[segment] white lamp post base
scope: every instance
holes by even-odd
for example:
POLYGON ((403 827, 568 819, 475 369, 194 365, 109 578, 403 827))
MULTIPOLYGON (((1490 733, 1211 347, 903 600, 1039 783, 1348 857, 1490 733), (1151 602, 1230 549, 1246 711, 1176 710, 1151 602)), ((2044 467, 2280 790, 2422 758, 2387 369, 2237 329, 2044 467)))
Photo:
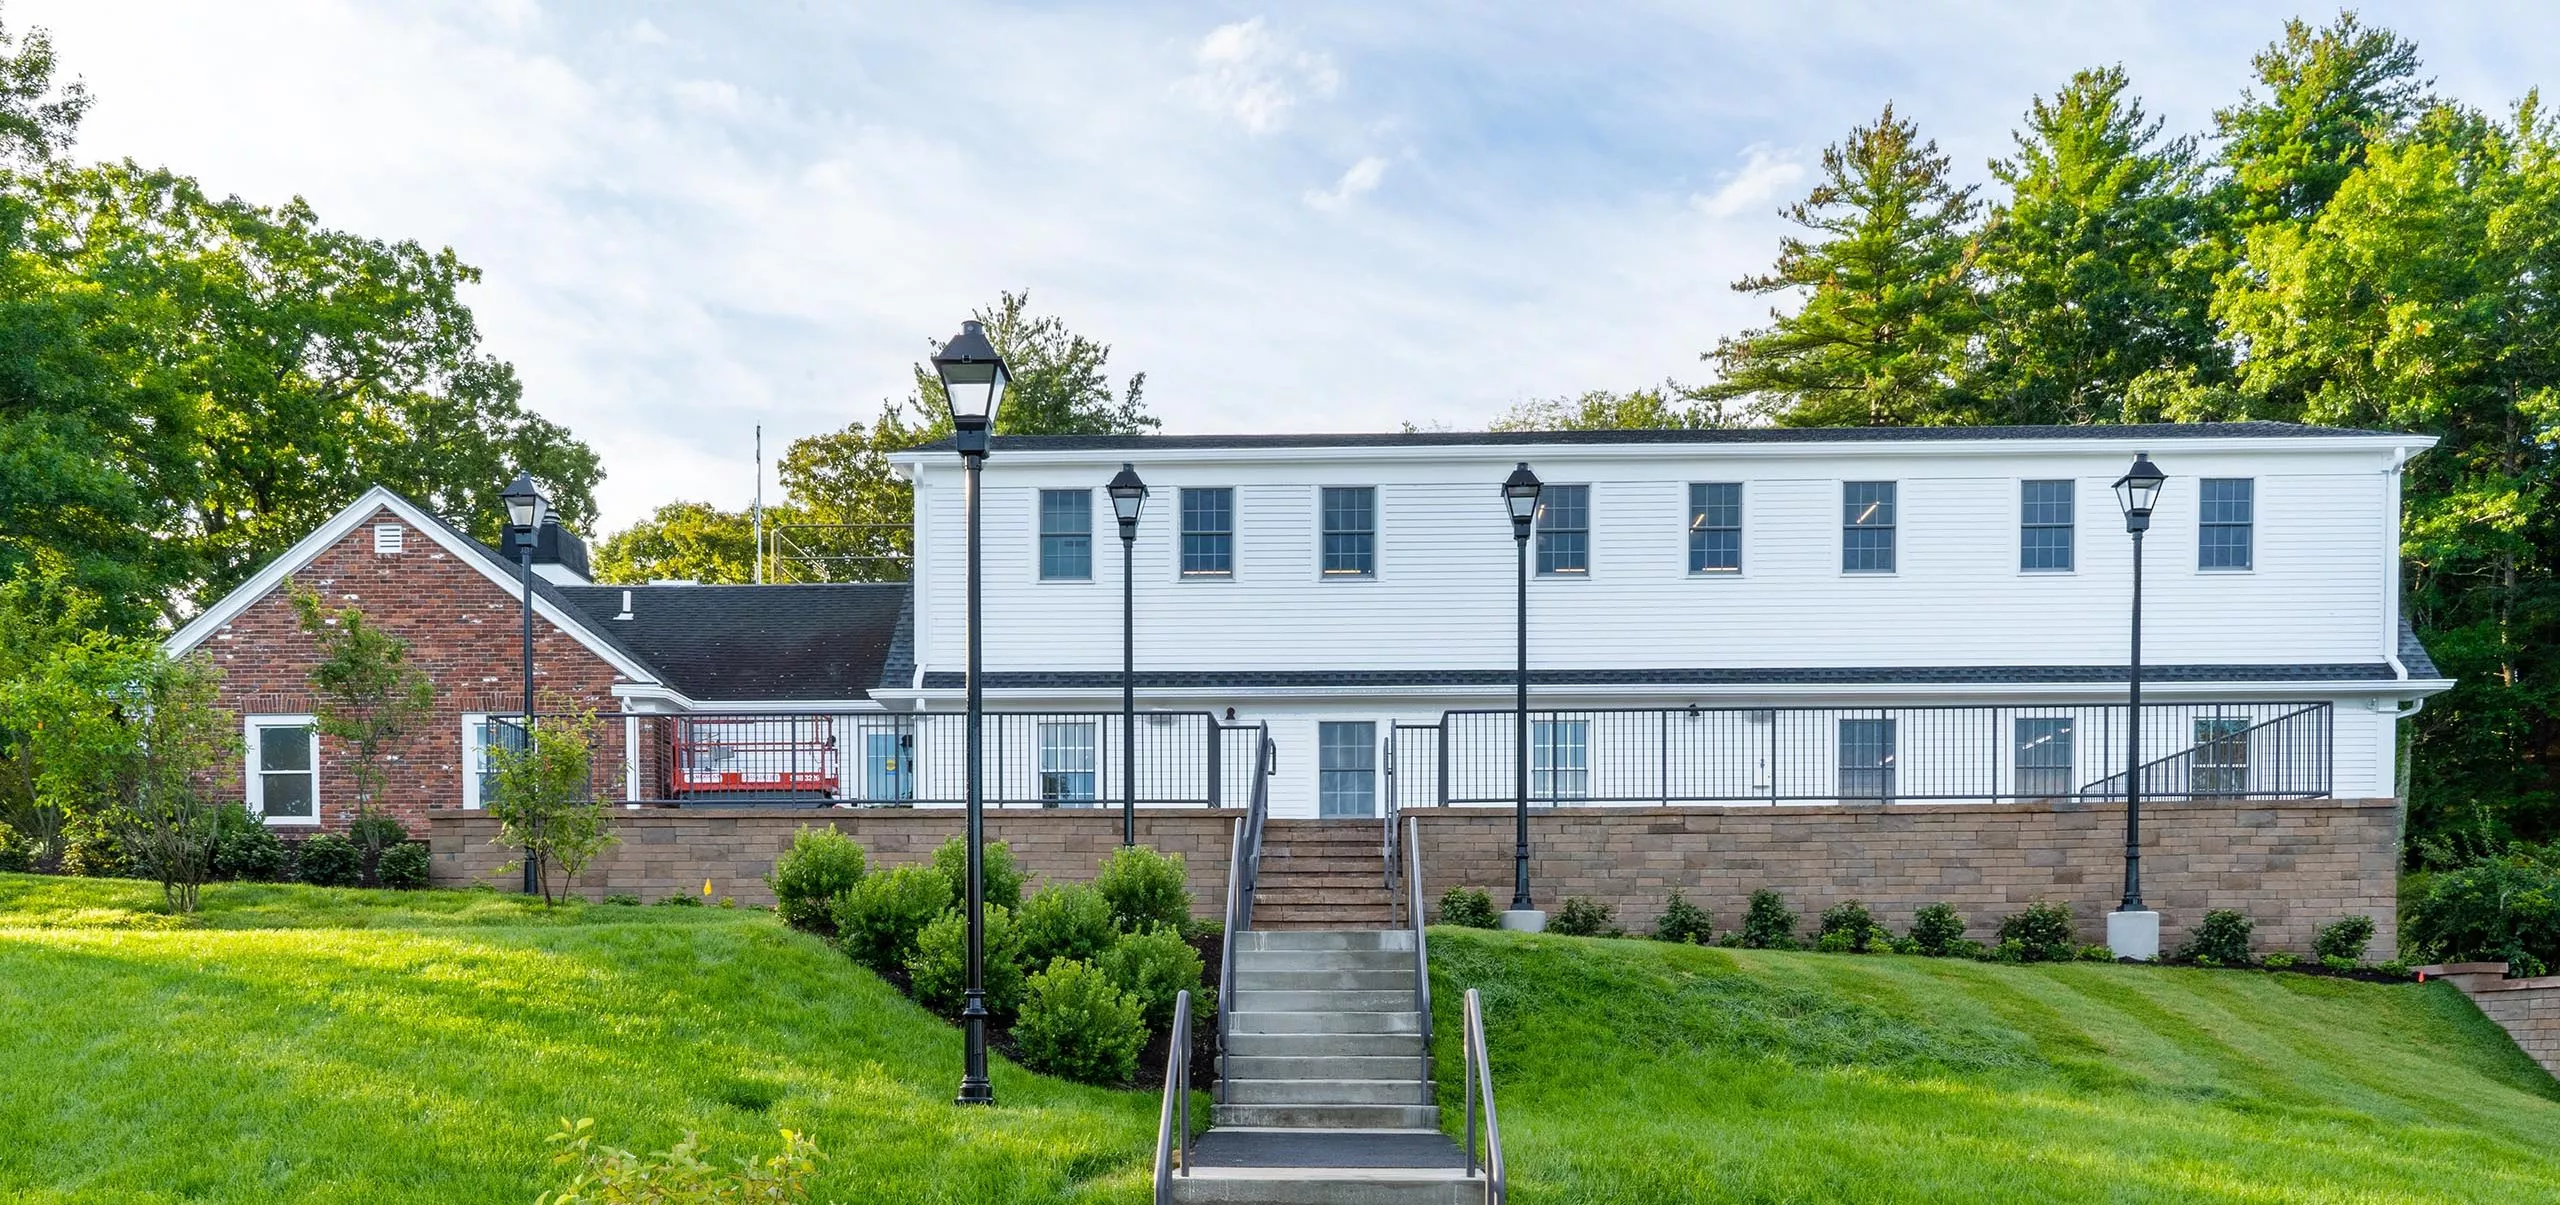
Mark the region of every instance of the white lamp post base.
POLYGON ((2157 961, 2160 948, 2160 915, 2154 911, 2120 911, 2107 914, 2107 946, 2120 958, 2129 958, 2141 961, 2157 961))
POLYGON ((1540 910, 1506 910, 1500 914, 1500 929, 1524 932, 1543 932, 1547 926, 1547 914, 1540 910))

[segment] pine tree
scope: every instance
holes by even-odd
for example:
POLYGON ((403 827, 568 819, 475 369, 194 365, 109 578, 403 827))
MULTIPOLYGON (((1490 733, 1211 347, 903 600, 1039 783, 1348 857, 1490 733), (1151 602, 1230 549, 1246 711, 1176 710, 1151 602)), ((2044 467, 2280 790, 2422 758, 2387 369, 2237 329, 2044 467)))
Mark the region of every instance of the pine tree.
POLYGON ((2237 232, 2274 222, 2308 223, 2363 161, 2368 147, 2400 130, 2431 105, 2414 44, 2387 30, 2365 27, 2353 13, 2342 13, 2331 25, 2317 29, 2297 19, 2288 21, 2282 38, 2253 57, 2254 74, 2266 93, 2246 92, 2238 105, 2215 112, 2215 123, 2224 144, 2220 160, 2230 174, 2225 197, 2237 232))

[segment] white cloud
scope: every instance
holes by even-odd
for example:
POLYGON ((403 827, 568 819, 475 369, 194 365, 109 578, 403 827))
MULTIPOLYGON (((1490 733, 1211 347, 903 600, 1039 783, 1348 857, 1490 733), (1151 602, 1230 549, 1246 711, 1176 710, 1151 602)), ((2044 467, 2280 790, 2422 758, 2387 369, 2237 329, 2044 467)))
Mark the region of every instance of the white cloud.
POLYGON ((1361 158, 1343 173, 1330 190, 1307 190, 1303 200, 1309 205, 1324 212, 1339 212, 1345 209, 1358 197, 1374 190, 1381 182, 1389 163, 1385 158, 1372 155, 1361 158))
POLYGON ((1267 28, 1262 17, 1218 27, 1199 42, 1193 55, 1198 70, 1180 82, 1180 88, 1203 106, 1230 116, 1257 135, 1282 127, 1290 110, 1306 99, 1330 97, 1340 85, 1340 74, 1325 55, 1297 49, 1267 28))
POLYGON ((630 24, 628 35, 634 42, 645 45, 668 45, 672 40, 663 29, 647 18, 642 18, 630 24))
POLYGON ((1692 197, 1692 205, 1710 218, 1723 219, 1768 208, 1806 175, 1807 169, 1797 150, 1774 151, 1765 143, 1749 145, 1743 152, 1744 164, 1711 193, 1692 197))

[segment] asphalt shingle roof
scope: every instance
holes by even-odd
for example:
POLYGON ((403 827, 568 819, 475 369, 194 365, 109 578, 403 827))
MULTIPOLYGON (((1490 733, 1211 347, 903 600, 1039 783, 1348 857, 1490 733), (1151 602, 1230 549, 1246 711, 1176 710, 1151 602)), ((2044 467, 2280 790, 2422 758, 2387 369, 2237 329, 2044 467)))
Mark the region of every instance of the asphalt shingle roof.
POLYGON ((564 586, 556 590, 585 619, 588 630, 606 633, 660 673, 664 684, 698 701, 739 702, 865 699, 880 679, 898 632, 909 589, 905 583, 863 584, 698 586, 564 586), (625 593, 630 594, 632 619, 618 619, 625 593))
MULTIPOLYGON (((993 451, 1094 451, 1135 452, 1198 449, 1248 449, 1365 447, 1453 447, 1576 444, 1778 444, 1791 443, 1940 442, 1974 440, 2090 439, 2116 441, 2149 441, 2212 438, 2392 437, 2393 432, 2260 421, 2240 422, 2062 425, 1784 428, 1754 427, 1688 430, 1499 431, 1290 434, 997 436, 993 451)), ((949 451, 953 444, 947 439, 923 446, 919 451, 949 451)))

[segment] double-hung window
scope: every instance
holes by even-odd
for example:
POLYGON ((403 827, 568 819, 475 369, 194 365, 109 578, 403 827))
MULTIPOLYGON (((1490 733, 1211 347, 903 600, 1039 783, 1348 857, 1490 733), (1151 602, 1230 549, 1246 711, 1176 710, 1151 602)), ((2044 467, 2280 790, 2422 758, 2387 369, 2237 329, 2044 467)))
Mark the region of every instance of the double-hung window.
POLYGON ((2249 719, 2242 717, 2209 717, 2193 720, 2195 744, 2190 751, 2189 792, 2196 797, 2236 797, 2247 793, 2249 782, 2249 719))
POLYGON ((1583 719, 1547 719, 1531 721, 1530 744, 1530 797, 1553 802, 1588 798, 1588 721, 1583 719))
POLYGON ((1843 573, 1894 573, 1896 568, 1896 482, 1844 482, 1843 487, 1843 573))
POLYGON ((473 712, 462 717, 465 785, 463 807, 470 809, 481 808, 495 779, 496 758, 500 751, 522 751, 526 746, 525 729, 520 719, 495 717, 473 712))
POLYGON ((2208 570, 2248 570, 2253 565, 2254 480, 2245 478, 2204 478, 2200 482, 2199 569, 2208 570))
POLYGON ((1370 817, 1376 812, 1376 723, 1363 721, 1319 723, 1319 814, 1324 817, 1370 817))
POLYGON ((1234 494, 1232 488, 1185 488, 1180 491, 1180 574, 1185 577, 1228 577, 1233 575, 1234 526, 1234 494))
POLYGON ((1048 806, 1088 804, 1096 800, 1097 725, 1090 721, 1044 721, 1037 724, 1037 774, 1041 800, 1048 806))
POLYGON ((1837 728, 1838 792, 1843 801, 1889 802, 1895 794, 1895 720, 1888 718, 1839 719, 1837 728))
POLYGON ((1588 485, 1547 485, 1540 494, 1536 519, 1536 572, 1542 576, 1583 576, 1589 573, 1589 540, 1590 510, 1588 485))
POLYGON ((2073 721, 2068 718, 2043 717, 2039 718, 2019 718, 2014 721, 2016 793, 2020 798, 2037 799, 2058 798, 2072 794, 2077 787, 2073 782, 2073 721))
POLYGON ((1321 526, 1321 574, 1327 578, 1376 576, 1376 490, 1371 487, 1324 487, 1320 494, 1321 526))
POLYGON ((1739 573, 1741 563, 1742 487, 1740 483, 1692 483, 1689 487, 1689 516, 1688 541, 1689 571, 1693 574, 1720 574, 1739 573))
POLYGON ((274 824, 316 824, 320 822, 318 780, 317 731, 310 716, 252 716, 245 719, 248 767, 244 786, 249 809, 274 824))
POLYGON ((1091 491, 1081 489, 1063 490, 1043 489, 1038 492, 1040 577, 1044 580, 1091 580, 1092 573, 1091 491))
POLYGON ((2074 484, 2071 480, 2030 480, 2021 483, 2020 570, 2034 572, 2068 572, 2074 568, 2075 521, 2074 484))

